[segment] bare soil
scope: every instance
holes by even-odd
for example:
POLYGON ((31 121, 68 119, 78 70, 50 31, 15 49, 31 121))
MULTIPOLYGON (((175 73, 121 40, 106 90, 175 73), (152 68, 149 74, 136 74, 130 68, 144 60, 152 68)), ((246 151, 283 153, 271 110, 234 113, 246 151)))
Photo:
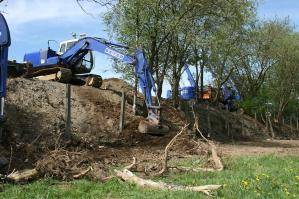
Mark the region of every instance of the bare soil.
MULTIPOLYGON (((104 80, 101 89, 86 87, 72 86, 72 136, 67 138, 64 134, 65 130, 66 85, 55 82, 17 78, 8 80, 8 91, 6 107, 7 119, 0 144, 0 157, 6 159, 8 164, 1 168, 1 173, 8 173, 17 168, 17 170, 36 167, 42 175, 56 177, 62 179, 69 179, 90 167, 94 168, 89 174, 91 179, 101 179, 112 166, 118 166, 131 163, 133 157, 137 158, 141 170, 146 173, 156 172, 160 169, 165 146, 187 122, 188 116, 181 110, 174 109, 167 101, 163 101, 163 122, 170 127, 170 132, 164 136, 156 136, 140 134, 137 129, 139 123, 147 113, 144 105, 142 95, 138 95, 138 110, 139 116, 132 116, 132 89, 130 85, 123 81, 115 78, 104 80), (119 134, 118 128, 120 109, 121 90, 127 93, 126 110, 126 120, 124 132, 119 134)), ((257 138, 264 141, 238 142, 234 144, 224 144, 218 143, 220 152, 224 155, 242 155, 267 154, 272 153, 297 155, 299 150, 299 143, 295 141, 269 141, 265 140, 265 134, 263 125, 255 122, 252 118, 244 116, 213 109, 204 112, 205 107, 199 107, 198 112, 205 114, 200 116, 202 128, 205 133, 209 127, 214 137, 221 136, 229 140, 241 137, 257 138), (206 115, 210 115, 211 125, 207 126, 206 115), (230 131, 227 131, 225 122, 228 117, 230 131)), ((187 133, 179 139, 170 151, 171 157, 179 158, 194 155, 208 159, 209 154, 207 145, 199 140, 192 130, 192 125, 187 133)))
POLYGON ((221 151, 224 155, 231 156, 239 156, 248 155, 252 156, 261 155, 266 155, 270 154, 279 155, 292 155, 299 156, 299 140, 273 140, 267 139, 269 140, 260 140, 241 142, 237 142, 233 144, 220 144, 219 147, 219 151, 221 151))

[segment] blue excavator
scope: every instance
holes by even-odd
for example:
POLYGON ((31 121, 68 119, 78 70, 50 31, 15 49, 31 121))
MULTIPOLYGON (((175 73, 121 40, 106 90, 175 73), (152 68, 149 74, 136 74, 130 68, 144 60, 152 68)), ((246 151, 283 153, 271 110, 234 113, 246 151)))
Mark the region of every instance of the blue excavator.
MULTIPOLYGON (((183 73, 186 72, 187 74, 188 80, 190 84, 190 86, 180 87, 179 90, 179 96, 182 100, 186 100, 187 101, 193 99, 195 99, 196 87, 196 83, 189 68, 189 65, 185 63, 183 73)), ((167 99, 171 99, 172 97, 172 90, 168 90, 167 93, 167 99)))
POLYGON ((56 80, 62 82, 68 82, 77 80, 83 77, 96 77, 100 80, 97 85, 101 85, 101 76, 90 74, 91 68, 82 64, 82 61, 87 54, 94 51, 110 56, 115 59, 135 67, 135 72, 137 76, 140 87, 144 96, 148 112, 148 116, 146 120, 141 121, 138 128, 139 132, 151 134, 163 134, 167 133, 169 129, 168 126, 161 124, 161 107, 158 99, 157 106, 154 103, 152 92, 156 93, 155 83, 150 69, 143 51, 138 48, 132 56, 124 53, 129 47, 119 44, 111 42, 101 38, 91 37, 84 37, 77 41, 63 53, 58 53, 50 48, 36 52, 25 54, 24 60, 29 66, 27 73, 27 77, 35 77, 45 75, 54 75, 56 80))
MULTIPOLYGON (((235 101, 240 101, 241 99, 240 93, 231 79, 228 79, 228 82, 221 87, 221 101, 229 111, 235 111, 237 108, 235 104, 235 101)), ((179 95, 180 99, 187 101, 191 100, 196 98, 196 83, 190 70, 188 64, 184 64, 184 71, 182 72, 186 72, 190 86, 187 86, 179 88, 179 95)), ((210 85, 208 88, 203 91, 203 100, 213 101, 211 100, 213 99, 212 92, 212 88, 210 85)), ((168 89, 167 93, 167 97, 168 99, 172 98, 172 91, 168 89)))
MULTIPOLYGON (((194 99, 196 99, 196 81, 195 81, 187 63, 186 65, 185 63, 183 73, 185 72, 187 73, 187 77, 190 84, 190 86, 186 86, 179 88, 179 95, 180 99, 187 101, 194 99)), ((203 100, 208 100, 208 101, 212 99, 212 90, 211 86, 209 86, 203 90, 203 100)), ((167 98, 170 99, 172 98, 172 92, 173 91, 169 90, 167 92, 167 98)), ((201 94, 197 97, 201 98, 201 94)))
POLYGON ((1 126, 5 120, 4 109, 5 100, 6 92, 7 69, 8 63, 8 53, 9 47, 11 43, 10 32, 6 21, 3 15, 0 12, 0 71, 1 69, 0 74, 1 77, 0 82, 0 95, 1 99, 0 106, 0 120, 1 126))

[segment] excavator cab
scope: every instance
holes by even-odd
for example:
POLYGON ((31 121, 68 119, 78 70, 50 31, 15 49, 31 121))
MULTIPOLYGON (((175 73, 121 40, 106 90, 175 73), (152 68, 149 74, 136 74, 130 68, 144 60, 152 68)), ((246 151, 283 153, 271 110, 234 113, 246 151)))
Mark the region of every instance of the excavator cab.
MULTIPOLYGON (((94 61, 94 57, 92 51, 89 51, 76 65, 74 68, 75 69, 74 73, 79 73, 77 74, 84 73, 90 73, 92 69, 93 69, 95 64, 94 61)), ((57 52, 58 55, 62 55, 64 53, 74 45, 79 39, 74 38, 76 39, 67 40, 60 42, 59 49, 57 52)))
POLYGON ((4 112, 4 102, 6 94, 6 85, 7 75, 8 55, 8 50, 11 43, 10 32, 6 21, 3 15, 0 12, 0 73, 1 77, 0 82, 0 95, 1 99, 0 108, 0 122, 1 122, 5 121, 4 112))

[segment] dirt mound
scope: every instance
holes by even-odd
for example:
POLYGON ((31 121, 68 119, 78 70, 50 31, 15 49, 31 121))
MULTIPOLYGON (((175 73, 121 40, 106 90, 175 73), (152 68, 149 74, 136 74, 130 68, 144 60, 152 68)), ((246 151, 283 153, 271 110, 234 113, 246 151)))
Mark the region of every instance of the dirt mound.
MULTIPOLYGON (((8 81, 7 112, 7 127, 8 131, 25 142, 30 143, 35 139, 34 134, 37 138, 49 136, 58 138, 65 130, 66 94, 66 85, 55 82, 23 79, 19 79, 11 79, 8 81)), ((72 120, 72 132, 83 140, 91 145, 110 143, 114 143, 119 139, 118 134, 118 129, 120 110, 121 91, 125 87, 120 85, 120 81, 117 85, 120 89, 116 90, 113 88, 98 89, 89 87, 72 86, 71 108, 72 120)), ((131 103, 126 103, 126 120, 125 129, 133 133, 137 133, 137 126, 141 118, 132 115, 132 107, 131 103)), ((104 80, 104 87, 111 85, 115 86, 115 78, 112 81, 104 80)), ((52 142, 51 145, 53 146, 58 143, 51 138, 47 143, 52 142)), ((129 94, 128 86, 124 81, 122 84, 126 86, 126 90, 129 94)))
MULTIPOLYGON (((194 107, 195 111, 198 115, 200 119, 199 121, 201 130, 213 138, 219 140, 228 140, 261 139, 265 139, 270 137, 270 133, 267 131, 265 126, 249 116, 245 114, 238 112, 231 112, 222 109, 218 107, 214 107, 206 104, 199 104, 194 107)), ((189 117, 193 117, 192 110, 188 109, 190 110, 186 111, 189 117)))
MULTIPOLYGON (((143 116, 133 116, 132 111, 132 93, 130 85, 123 81, 117 79, 105 80, 101 89, 86 87, 72 86, 71 90, 72 94, 71 100, 72 100, 71 112, 72 116, 72 138, 64 137, 65 127, 66 99, 66 85, 56 82, 35 80, 31 79, 15 78, 17 79, 8 79, 6 109, 7 120, 1 144, 2 149, 0 156, 5 157, 11 163, 3 170, 12 169, 22 169, 35 166, 37 161, 40 169, 45 175, 50 176, 49 170, 60 170, 50 175, 63 178, 68 178, 79 170, 85 168, 87 164, 94 162, 108 162, 115 158, 110 155, 110 149, 99 158, 98 154, 99 150, 102 146, 110 146, 112 151, 120 147, 122 151, 132 152, 128 148, 134 148, 139 147, 143 154, 143 147, 156 148, 157 146, 160 151, 169 140, 185 122, 178 117, 179 113, 176 110, 168 107, 165 112, 164 120, 170 127, 170 131, 168 135, 163 137, 156 137, 138 133, 138 125, 143 116), (71 155, 72 158, 68 166, 63 166, 66 171, 60 171, 66 156, 66 155, 56 151, 62 149, 68 151, 69 154, 85 151, 93 158, 87 160, 83 158, 87 163, 85 164, 77 164, 81 156, 71 155), (118 132, 120 109, 121 92, 123 90, 127 93, 127 97, 125 117, 125 128, 122 134, 118 132), (65 173, 72 168, 74 172, 65 173), (58 165, 49 164, 53 162, 58 165)), ((143 100, 141 95, 138 98, 140 112, 144 112, 143 100)), ((130 155, 126 155, 122 162, 131 161, 130 155)))
MULTIPOLYGON (((143 116, 134 116, 132 112, 133 93, 132 88, 129 84, 121 80, 113 78, 104 81, 100 89, 88 87, 72 86, 71 90, 72 137, 64 137, 65 127, 66 99, 66 85, 56 82, 17 78, 8 80, 8 91, 6 107, 7 120, 3 137, 0 147, 0 157, 6 157, 6 167, 2 167, 2 171, 10 171, 14 169, 20 169, 36 167, 42 175, 66 179, 71 179, 92 167, 88 173, 94 179, 101 179, 101 176, 105 176, 105 170, 110 166, 116 166, 131 163, 133 157, 137 157, 140 165, 148 171, 158 171, 161 167, 160 163, 165 147, 168 143, 184 124, 191 122, 189 132, 192 132, 192 118, 185 113, 170 106, 166 101, 162 102, 162 121, 170 127, 170 131, 167 135, 160 137, 142 134, 138 133, 138 125, 143 116), (125 128, 121 135, 118 130, 120 113, 121 91, 125 91, 127 96, 125 116, 125 128)), ((251 136, 258 134, 262 126, 255 127, 250 119, 244 116, 241 123, 238 115, 211 109, 207 110, 201 106, 197 111, 200 116, 200 126, 207 132, 212 132, 215 136, 238 137, 239 134, 251 136), (229 124, 230 135, 226 135, 227 131, 224 120, 229 124)), ((180 138, 171 151, 172 156, 178 157, 193 154, 207 155, 206 146, 199 142, 194 134, 190 133, 180 138)), ((138 114, 147 115, 143 100, 143 96, 139 93, 137 101, 138 114)))

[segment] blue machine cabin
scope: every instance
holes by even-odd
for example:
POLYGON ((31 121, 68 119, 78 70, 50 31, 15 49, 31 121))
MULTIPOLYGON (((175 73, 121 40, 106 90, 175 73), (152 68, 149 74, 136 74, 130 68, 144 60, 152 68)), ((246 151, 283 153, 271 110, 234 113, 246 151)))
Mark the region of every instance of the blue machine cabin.
POLYGON ((41 50, 37 52, 29 53, 25 54, 24 57, 24 62, 31 63, 33 67, 42 67, 42 66, 54 63, 58 63, 57 62, 58 55, 57 55, 56 51, 53 50, 49 48, 46 50, 41 50), (54 60, 50 59, 53 58, 54 60))

